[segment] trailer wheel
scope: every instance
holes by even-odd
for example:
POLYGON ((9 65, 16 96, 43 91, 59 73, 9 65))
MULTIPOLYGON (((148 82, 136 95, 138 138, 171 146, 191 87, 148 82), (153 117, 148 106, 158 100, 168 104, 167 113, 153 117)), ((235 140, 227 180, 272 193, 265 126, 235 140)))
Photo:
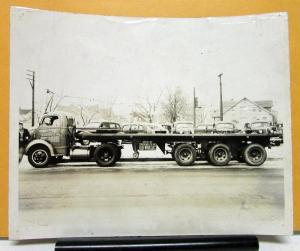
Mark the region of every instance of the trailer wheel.
POLYGON ((258 144, 251 144, 247 146, 246 147, 244 151, 244 158, 246 163, 251 166, 257 166, 262 165, 265 161, 267 157, 267 154, 265 149, 262 145, 258 144))
POLYGON ((31 165, 36 168, 43 168, 48 166, 51 160, 50 152, 48 148, 46 146, 40 145, 42 146, 35 146, 30 149, 28 153, 28 160, 31 165))
POLYGON ((191 165, 195 162, 196 158, 196 151, 193 146, 192 146, 188 144, 182 144, 177 147, 176 148, 174 156, 175 160, 179 166, 187 166, 191 165))
POLYGON ((228 146, 224 144, 214 144, 209 150, 208 155, 208 159, 211 164, 218 166, 224 166, 228 164, 230 162, 231 158, 231 154, 230 150, 228 146))
POLYGON ((105 167, 109 166, 113 166, 117 160, 117 155, 118 155, 117 151, 117 147, 111 144, 102 144, 95 149, 94 156, 95 160, 99 166, 103 166, 105 167))

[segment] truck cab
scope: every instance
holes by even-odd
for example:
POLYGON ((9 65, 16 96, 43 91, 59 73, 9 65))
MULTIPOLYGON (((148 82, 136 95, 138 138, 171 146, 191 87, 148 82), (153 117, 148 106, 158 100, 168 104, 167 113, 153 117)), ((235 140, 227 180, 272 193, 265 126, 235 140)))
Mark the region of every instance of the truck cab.
POLYGON ((27 146, 25 152, 28 156, 29 162, 35 166, 43 166, 48 163, 50 159, 57 158, 64 156, 69 156, 70 152, 70 148, 74 143, 75 121, 72 117, 66 114, 62 113, 50 113, 42 116, 38 127, 35 128, 30 131, 31 140, 27 146))

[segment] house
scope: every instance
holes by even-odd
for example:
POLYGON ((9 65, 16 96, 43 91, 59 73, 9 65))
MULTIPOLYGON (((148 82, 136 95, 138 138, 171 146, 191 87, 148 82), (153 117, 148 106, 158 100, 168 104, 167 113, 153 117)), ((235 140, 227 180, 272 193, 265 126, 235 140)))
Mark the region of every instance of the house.
POLYGON ((238 127, 244 127, 245 123, 249 123, 257 121, 263 121, 274 122, 276 121, 276 117, 272 111, 273 101, 255 101, 257 102, 252 101, 247 98, 244 98, 239 101, 229 106, 228 105, 224 106, 223 119, 225 121, 232 122, 236 123, 238 127))

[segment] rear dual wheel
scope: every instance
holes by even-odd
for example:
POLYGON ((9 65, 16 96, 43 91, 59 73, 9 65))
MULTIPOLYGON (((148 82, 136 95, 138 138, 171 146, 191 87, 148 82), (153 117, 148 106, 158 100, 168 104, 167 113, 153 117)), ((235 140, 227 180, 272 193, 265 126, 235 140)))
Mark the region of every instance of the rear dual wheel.
POLYGON ((121 149, 119 149, 116 145, 112 144, 102 144, 96 148, 94 154, 95 161, 96 161, 99 166, 107 167, 109 166, 113 166, 116 162, 116 161, 120 160, 121 156, 121 149))
POLYGON ((231 154, 230 150, 228 146, 224 144, 215 144, 209 149, 208 154, 208 159, 209 163, 210 163, 217 166, 224 166, 228 164, 230 162, 231 158, 231 154))
POLYGON ((177 146, 174 153, 174 158, 178 165, 183 166, 189 166, 193 164, 195 162, 196 158, 196 151, 194 147, 192 145, 188 144, 182 144, 178 146, 177 146))
POLYGON ((258 144, 251 144, 247 146, 246 146, 244 150, 243 158, 248 165, 253 166, 258 166, 263 164, 267 158, 267 153, 265 149, 262 145, 258 144))

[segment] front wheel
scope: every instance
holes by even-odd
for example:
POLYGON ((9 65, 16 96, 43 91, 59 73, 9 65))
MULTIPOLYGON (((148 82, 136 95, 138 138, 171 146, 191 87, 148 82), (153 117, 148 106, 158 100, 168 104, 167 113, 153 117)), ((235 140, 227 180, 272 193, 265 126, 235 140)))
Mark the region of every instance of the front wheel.
POLYGON ((43 146, 35 146, 30 149, 28 153, 28 160, 31 165, 36 168, 43 168, 48 166, 50 162, 51 158, 49 149, 47 147, 43 146))
POLYGON ((267 158, 267 153, 265 149, 262 145, 258 144, 251 144, 247 146, 246 147, 244 151, 244 158, 246 163, 251 166, 258 166, 263 164, 267 158))
POLYGON ((196 151, 194 147, 188 144, 183 144, 176 147, 176 148, 174 156, 175 160, 179 166, 189 166, 193 164, 195 162, 196 158, 196 151))
POLYGON ((117 148, 115 145, 111 144, 102 144, 95 149, 94 156, 96 161, 99 166, 107 167, 109 166, 113 166, 117 160, 118 157, 117 148))

